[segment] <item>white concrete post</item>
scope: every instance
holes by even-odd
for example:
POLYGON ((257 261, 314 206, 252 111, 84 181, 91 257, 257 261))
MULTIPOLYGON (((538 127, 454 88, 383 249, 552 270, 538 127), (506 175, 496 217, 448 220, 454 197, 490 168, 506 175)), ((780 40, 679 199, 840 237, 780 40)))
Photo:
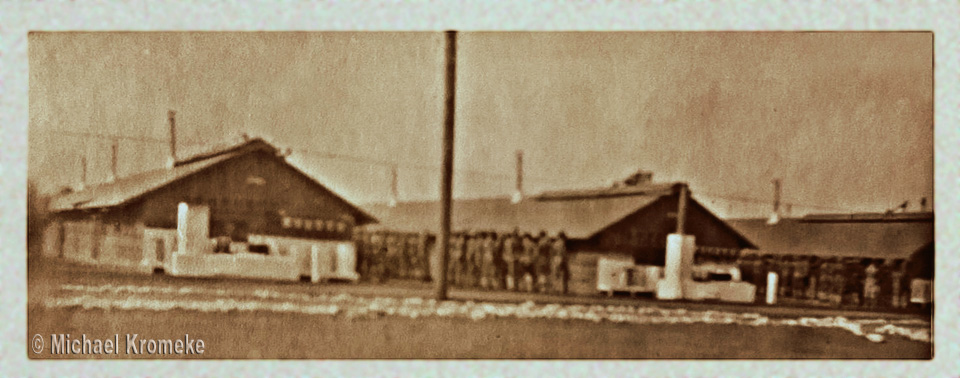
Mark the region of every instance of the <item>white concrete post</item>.
POLYGON ((776 303, 778 282, 778 277, 777 273, 769 272, 767 278, 766 304, 772 305, 776 303))
POLYGON ((691 235, 671 234, 667 236, 667 243, 665 264, 664 271, 664 278, 657 283, 657 298, 667 300, 683 298, 683 291, 682 289, 684 281, 688 280, 692 269, 693 256, 695 251, 695 237, 691 235))
POLYGON ((177 253, 186 254, 198 254, 209 247, 209 220, 210 214, 209 207, 194 205, 189 205, 181 201, 178 206, 178 213, 177 234, 178 238, 177 247, 177 253))
POLYGON ((321 276, 321 258, 322 254, 319 246, 315 245, 311 247, 310 251, 311 271, 310 269, 311 277, 311 282, 316 283, 320 282, 321 276))

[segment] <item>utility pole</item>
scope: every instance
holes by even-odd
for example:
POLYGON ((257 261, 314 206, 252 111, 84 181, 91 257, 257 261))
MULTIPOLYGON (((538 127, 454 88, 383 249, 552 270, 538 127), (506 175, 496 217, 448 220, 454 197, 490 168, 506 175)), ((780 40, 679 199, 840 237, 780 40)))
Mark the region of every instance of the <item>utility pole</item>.
POLYGON ((678 200, 677 222, 676 233, 682 235, 684 234, 685 228, 686 217, 687 209, 688 187, 686 183, 680 184, 678 200))
POLYGON ((396 207, 398 200, 399 196, 398 187, 398 168, 396 164, 391 166, 391 190, 389 202, 389 207, 396 207))
POLYGON ((437 278, 435 292, 437 300, 447 300, 447 260, 449 245, 451 220, 454 133, 456 78, 456 45, 457 31, 445 31, 446 51, 444 124, 442 137, 443 149, 441 187, 441 204, 440 235, 438 249, 439 254, 437 278))
POLYGON ((112 182, 119 178, 118 171, 118 157, 119 141, 116 137, 112 139, 111 148, 111 175, 108 181, 112 182))
POLYGON ((516 172, 515 185, 516 183, 515 191, 512 202, 516 204, 522 201, 523 193, 523 150, 516 150, 516 172))
POLYGON ((173 110, 168 110, 168 120, 170 137, 169 146, 170 149, 169 154, 167 165, 168 168, 172 168, 176 165, 177 151, 176 116, 176 112, 173 110))

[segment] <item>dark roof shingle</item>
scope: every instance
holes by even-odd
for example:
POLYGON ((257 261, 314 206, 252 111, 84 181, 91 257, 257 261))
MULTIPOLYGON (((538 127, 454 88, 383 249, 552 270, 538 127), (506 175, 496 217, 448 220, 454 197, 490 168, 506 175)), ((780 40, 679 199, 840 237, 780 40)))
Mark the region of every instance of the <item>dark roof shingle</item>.
MULTIPOLYGON (((209 150, 177 161, 172 168, 154 170, 122 178, 113 182, 92 186, 80 191, 69 193, 51 198, 49 209, 53 213, 69 211, 115 207, 134 201, 154 191, 209 168, 237 157, 256 151, 279 152, 276 148, 260 138, 253 138, 242 143, 209 150)), ((359 224, 374 223, 378 220, 325 187, 312 177, 284 161, 298 174, 304 176, 313 184, 345 204, 356 213, 359 224)))
MULTIPOLYGON (((455 200, 452 206, 451 227, 454 231, 489 231, 508 232, 518 228, 523 232, 535 233, 542 230, 552 234, 562 231, 570 238, 587 239, 611 224, 618 221, 661 198, 663 195, 637 195, 620 197, 573 200, 549 200, 527 199, 515 204, 508 198, 488 198, 455 200)), ((380 204, 367 206, 367 210, 380 220, 380 225, 391 230, 412 232, 427 231, 435 232, 439 229, 440 213, 439 201, 413 202, 398 203, 395 208, 380 204)))
POLYGON ((858 221, 843 217, 837 217, 833 222, 822 219, 814 222, 809 219, 783 219, 773 225, 767 225, 767 219, 744 219, 728 220, 729 224, 755 243, 763 253, 782 255, 807 255, 874 258, 909 258, 912 253, 934 240, 934 228, 932 216, 925 221, 917 221, 915 216, 905 220, 876 221, 875 219, 858 221))

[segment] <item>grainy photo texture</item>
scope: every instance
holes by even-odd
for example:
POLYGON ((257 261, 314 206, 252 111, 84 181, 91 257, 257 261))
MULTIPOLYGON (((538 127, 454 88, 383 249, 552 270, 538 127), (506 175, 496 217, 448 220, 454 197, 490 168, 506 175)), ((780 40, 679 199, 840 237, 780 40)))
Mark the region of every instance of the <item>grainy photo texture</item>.
POLYGON ((931 359, 934 234, 933 189, 933 33, 921 32, 34 32, 29 34, 28 270, 28 357, 43 359, 931 359))

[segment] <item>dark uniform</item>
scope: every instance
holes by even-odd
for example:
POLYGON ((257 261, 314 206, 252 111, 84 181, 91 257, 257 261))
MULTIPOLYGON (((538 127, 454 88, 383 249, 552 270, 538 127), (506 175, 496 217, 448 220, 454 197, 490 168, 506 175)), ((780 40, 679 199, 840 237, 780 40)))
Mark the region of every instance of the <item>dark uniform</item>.
POLYGON ((807 287, 806 280, 809 274, 809 262, 806 256, 799 256, 794 263, 792 290, 792 297, 799 299, 805 299, 807 287))
POLYGON ((480 271, 481 275, 480 284, 484 289, 491 289, 495 288, 496 276, 495 245, 496 241, 493 233, 486 233, 481 240, 480 259, 480 271))
POLYGON ((463 270, 464 266, 463 262, 464 258, 464 237, 461 233, 450 239, 450 260, 448 266, 448 275, 451 282, 455 285, 462 285, 463 281, 463 270))
POLYGON ((477 259, 478 249, 478 234, 472 232, 466 236, 465 243, 464 260, 464 278, 462 285, 469 287, 476 286, 477 282, 477 269, 475 263, 477 259))
POLYGON ((552 239, 547 236, 546 232, 541 231, 537 243, 537 253, 535 262, 537 290, 540 292, 546 292, 550 285, 551 272, 550 269, 550 262, 552 239))
POLYGON ((386 247, 383 233, 374 233, 371 238, 369 259, 369 263, 370 278, 376 282, 381 282, 386 276, 384 260, 386 253, 386 247))
POLYGON ((366 254, 366 233, 355 227, 353 235, 353 240, 355 244, 356 254, 356 262, 357 272, 361 278, 366 278, 368 273, 366 263, 367 263, 366 254))
POLYGON ((502 252, 504 269, 505 283, 506 289, 512 291, 517 290, 518 274, 518 259, 522 252, 522 247, 518 232, 514 232, 514 233, 506 235, 503 241, 502 252))
POLYGON ((768 287, 767 283, 768 275, 773 269, 773 261, 769 255, 759 256, 756 266, 755 283, 757 290, 757 301, 764 301, 768 287))
POLYGON ((534 288, 535 272, 535 262, 537 255, 537 244, 529 234, 525 234, 522 240, 522 253, 519 259, 519 263, 521 282, 522 291, 532 292, 534 288))
POLYGON ((416 257, 417 263, 414 269, 416 279, 423 281, 428 279, 430 275, 430 261, 432 245, 430 235, 425 232, 421 232, 416 238, 416 257))
POLYGON ((792 276, 791 271, 792 271, 791 266, 792 263, 788 255, 777 260, 778 288, 778 297, 782 298, 788 296, 790 289, 790 285, 792 276))
POLYGON ((566 242, 566 237, 564 233, 560 232, 552 244, 551 253, 551 271, 552 275, 553 291, 562 294, 567 294, 567 286, 569 274, 568 265, 568 260, 566 242))
POLYGON ((809 264, 808 279, 808 283, 807 287, 806 296, 809 299, 815 300, 819 300, 817 295, 820 277, 820 267, 821 263, 819 257, 812 257, 809 264))

